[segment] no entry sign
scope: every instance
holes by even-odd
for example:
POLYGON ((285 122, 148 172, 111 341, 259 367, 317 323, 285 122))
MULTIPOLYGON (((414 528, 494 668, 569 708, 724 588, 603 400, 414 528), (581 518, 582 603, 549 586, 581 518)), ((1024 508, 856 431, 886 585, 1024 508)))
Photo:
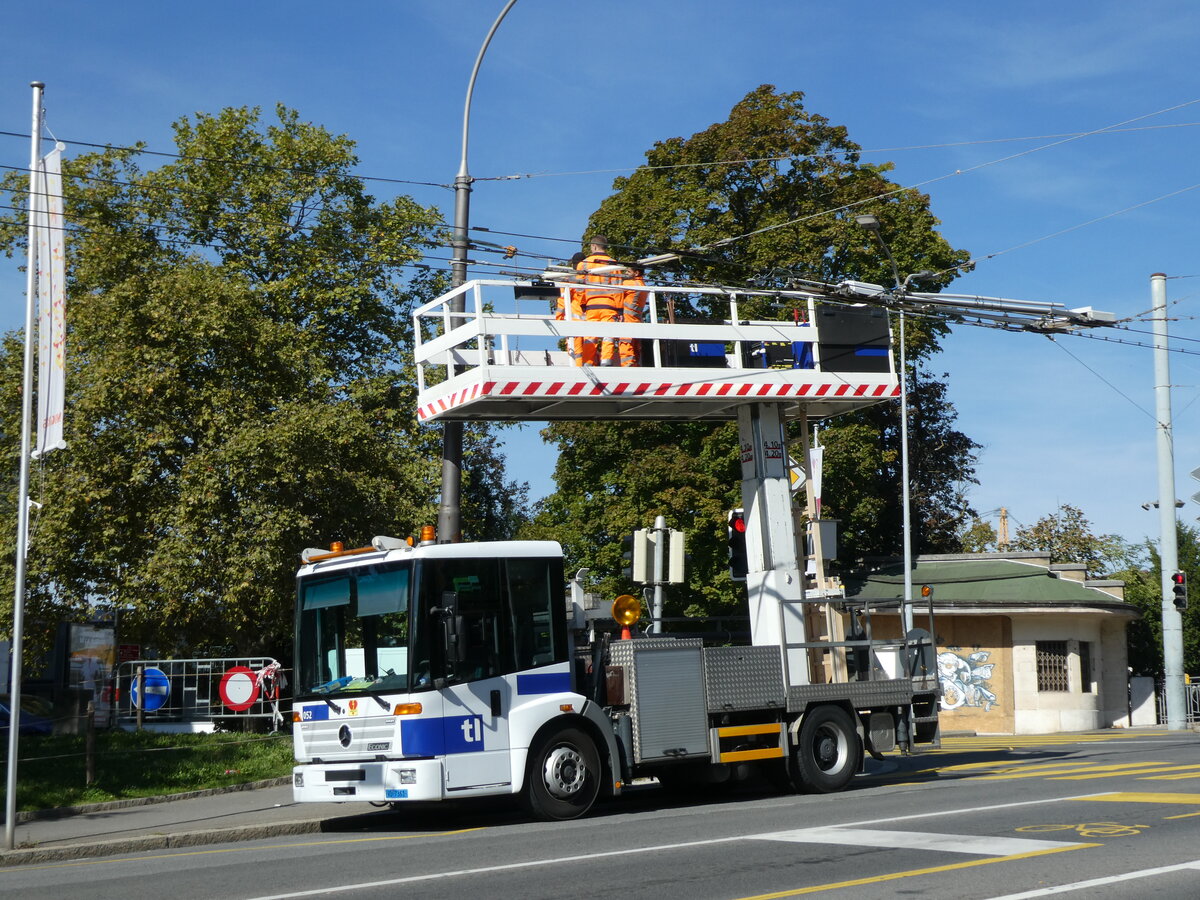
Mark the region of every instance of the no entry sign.
POLYGON ((237 666, 227 669, 219 685, 219 694, 224 705, 229 709, 235 712, 241 712, 250 708, 257 701, 259 694, 259 688, 255 674, 252 670, 244 666, 237 666))

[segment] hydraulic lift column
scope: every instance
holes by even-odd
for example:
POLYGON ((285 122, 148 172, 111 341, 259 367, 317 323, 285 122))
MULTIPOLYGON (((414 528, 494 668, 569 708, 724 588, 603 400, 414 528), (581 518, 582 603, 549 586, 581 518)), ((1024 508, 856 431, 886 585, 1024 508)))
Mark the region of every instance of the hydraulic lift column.
POLYGON ((802 685, 810 683, 806 648, 786 649, 787 645, 806 642, 803 577, 798 562, 782 405, 777 403, 746 404, 738 409, 739 451, 742 468, 742 496, 747 528, 746 537, 748 571, 746 580, 753 645, 772 645, 781 647, 785 684, 802 685))

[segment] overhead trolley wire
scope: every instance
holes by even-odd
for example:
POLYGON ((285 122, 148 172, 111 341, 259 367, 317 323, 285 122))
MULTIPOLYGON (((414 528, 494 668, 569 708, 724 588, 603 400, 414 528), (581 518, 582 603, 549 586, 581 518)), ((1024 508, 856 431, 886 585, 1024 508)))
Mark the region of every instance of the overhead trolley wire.
MULTIPOLYGON (((188 155, 147 149, 143 147, 134 147, 69 139, 61 139, 61 143, 107 150, 113 150, 178 159, 182 161, 209 162, 242 167, 278 171, 299 175, 318 175, 322 173, 311 170, 299 170, 288 167, 226 159, 188 155)), ((436 187, 452 190, 453 185, 442 183, 403 179, 381 176, 358 175, 352 174, 347 177, 362 181, 366 181, 436 187)), ((28 139, 31 135, 17 132, 0 131, 0 135, 28 139)))
POLYGON ((1118 134, 1199 126, 1200 122, 1188 122, 1124 128, 1115 126, 1096 132, 1072 132, 1012 137, 976 139, 929 144, 833 151, 826 154, 806 154, 740 158, 699 162, 660 164, 646 164, 598 169, 551 172, 516 173, 494 176, 476 176, 473 180, 482 181, 517 180, 550 177, 571 177, 629 172, 669 170, 689 168, 731 166, 768 162, 817 159, 823 156, 873 155, 877 154, 947 149, 1038 140, 1071 139, 1096 134, 1118 134))
MULTIPOLYGON (((1199 98, 1096 129, 1068 137, 992 160, 947 173, 909 186, 886 192, 876 197, 853 202, 828 211, 823 214, 831 214, 848 210, 878 199, 885 199, 907 190, 912 190, 960 175, 967 174, 1098 134, 1138 121, 1186 107, 1200 102, 1199 98)), ((783 223, 778 223, 737 236, 729 237, 713 242, 706 249, 722 246, 753 236, 804 222, 822 215, 818 213, 806 215, 783 223)), ((965 263, 955 269, 969 264, 965 263)))

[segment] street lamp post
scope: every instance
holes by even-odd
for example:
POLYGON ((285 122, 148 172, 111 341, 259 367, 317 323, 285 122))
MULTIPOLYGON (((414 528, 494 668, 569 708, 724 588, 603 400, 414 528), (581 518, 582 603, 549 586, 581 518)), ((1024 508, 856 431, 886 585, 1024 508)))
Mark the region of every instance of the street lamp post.
MULTIPOLYGON (((904 583, 901 615, 902 627, 905 634, 912 630, 914 622, 912 609, 913 593, 911 531, 909 467, 908 408, 906 339, 904 309, 899 310, 900 335, 901 419, 902 534, 904 583)), ((889 246, 882 236, 879 220, 873 215, 858 215, 856 219, 857 224, 873 234, 880 244, 892 269, 895 294, 902 295, 907 288, 909 279, 901 281, 899 271, 889 246)))
MULTIPOLYGON (((474 86, 484 56, 492 38, 501 23, 517 0, 508 0, 489 30, 479 50, 469 79, 463 111, 461 153, 459 169, 454 181, 455 198, 451 269, 453 287, 460 286, 466 282, 469 241, 469 211, 472 180, 468 167, 468 146, 470 113, 474 86)), ((444 543, 461 540, 461 500, 463 424, 457 420, 444 423, 441 492, 437 529, 438 541, 444 543)), ((460 325, 460 315, 465 309, 465 300, 460 294, 450 302, 450 328, 460 325)))

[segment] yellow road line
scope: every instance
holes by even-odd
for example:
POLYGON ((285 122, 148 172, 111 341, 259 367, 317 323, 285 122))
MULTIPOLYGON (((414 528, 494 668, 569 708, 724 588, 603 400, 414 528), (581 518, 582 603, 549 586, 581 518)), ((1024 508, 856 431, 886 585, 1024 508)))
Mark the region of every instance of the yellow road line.
POLYGON ((1005 856, 988 858, 920 869, 898 872, 852 880, 745 897, 739 900, 774 900, 822 891, 873 884, 919 876, 966 869, 996 863, 1013 861, 1084 848, 1103 846, 1095 843, 1065 845, 1064 847, 1033 851, 1005 856))
POLYGON ((1104 794, 1075 798, 1084 801, 1107 802, 1153 803, 1167 803, 1193 805, 1200 806, 1200 794, 1189 793, 1145 792, 1113 792, 1104 794))
POLYGON ((1020 762, 991 760, 987 762, 969 763, 918 770, 913 775, 953 774, 957 776, 978 777, 987 774, 997 774, 1010 772, 1044 770, 1080 771, 1093 764, 1085 762, 1026 763, 1020 762))
POLYGON ((1147 762, 1143 763, 1130 763, 1091 767, 1083 769, 1065 769, 1045 771, 1023 771, 1012 774, 979 775, 980 780, 1011 780, 1023 778, 1045 777, 1060 780, 1067 778, 1075 778, 1110 777, 1098 773, 1109 773, 1113 775, 1136 774, 1142 771, 1167 771, 1162 768, 1152 768, 1167 766, 1162 762, 1147 762), (1086 774, 1073 774, 1081 772, 1086 774))
POLYGON ((1161 765, 1157 768, 1144 768, 1137 766, 1122 767, 1117 771, 1105 771, 1087 772, 1080 774, 1054 776, 1049 780, 1082 780, 1102 778, 1119 777, 1126 775, 1140 776, 1149 772, 1176 772, 1182 770, 1191 770, 1191 774, 1196 774, 1195 770, 1200 767, 1194 766, 1169 766, 1161 765))

